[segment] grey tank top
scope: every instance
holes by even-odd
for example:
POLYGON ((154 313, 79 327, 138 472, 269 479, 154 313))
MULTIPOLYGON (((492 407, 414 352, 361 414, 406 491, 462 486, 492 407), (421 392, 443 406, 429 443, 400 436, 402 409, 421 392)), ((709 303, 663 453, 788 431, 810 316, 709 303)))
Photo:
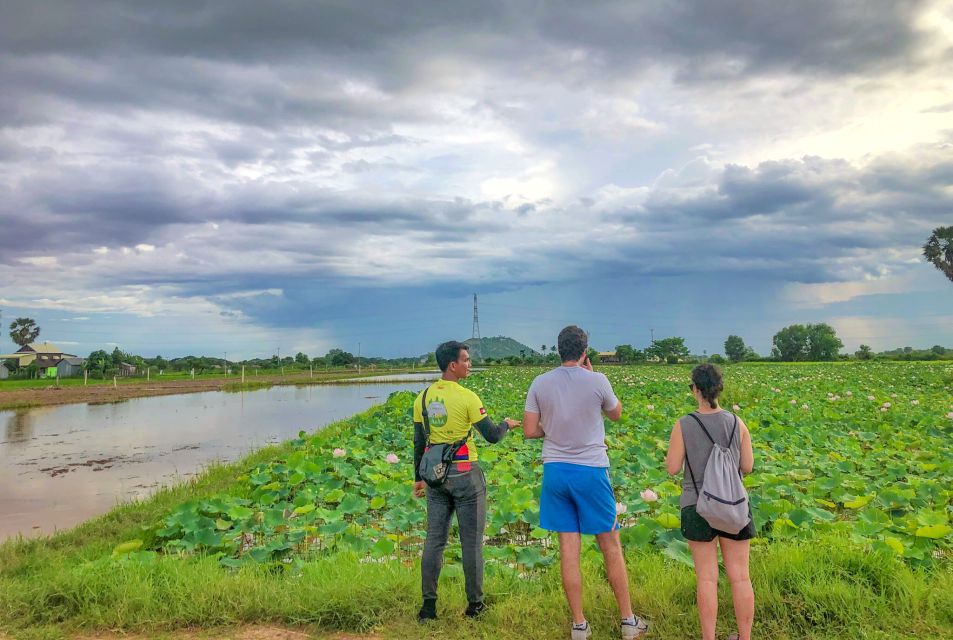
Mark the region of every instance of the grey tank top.
MULTIPOLYGON (((692 416, 686 415, 678 420, 685 443, 686 457, 691 466, 695 481, 699 489, 701 488, 708 459, 713 445, 692 416)), ((717 413, 709 414, 696 413, 715 442, 727 447, 735 418, 731 412, 723 410, 717 413)), ((687 464, 683 464, 682 493, 680 499, 680 508, 696 505, 698 498, 687 464)), ((735 426, 735 432, 729 448, 740 462, 740 434, 735 426)))

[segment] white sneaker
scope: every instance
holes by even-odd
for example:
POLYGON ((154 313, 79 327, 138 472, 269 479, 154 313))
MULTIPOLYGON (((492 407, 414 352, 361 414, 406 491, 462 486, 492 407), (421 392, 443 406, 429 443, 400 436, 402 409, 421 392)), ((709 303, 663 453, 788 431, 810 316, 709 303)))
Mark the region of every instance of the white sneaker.
POLYGON ((637 616, 635 616, 635 624, 633 625, 623 623, 620 626, 622 640, 633 640, 642 636, 648 629, 648 623, 637 616))
POLYGON ((571 640, 588 640, 592 635, 592 630, 591 625, 587 623, 586 627, 582 629, 571 628, 571 640))

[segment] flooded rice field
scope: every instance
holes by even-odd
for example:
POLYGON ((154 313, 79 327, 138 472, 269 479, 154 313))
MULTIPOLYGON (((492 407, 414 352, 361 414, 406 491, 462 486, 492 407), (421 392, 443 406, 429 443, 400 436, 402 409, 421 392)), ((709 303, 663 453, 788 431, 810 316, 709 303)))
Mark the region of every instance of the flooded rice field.
POLYGON ((32 536, 70 527, 109 510, 118 503, 148 496, 159 487, 187 479, 210 462, 235 460, 257 448, 294 437, 302 429, 313 431, 384 401, 392 391, 422 389, 428 377, 417 375, 415 379, 358 385, 276 386, 268 389, 237 393, 212 392, 130 399, 116 404, 73 404, 0 412, 0 540, 17 535, 32 536))

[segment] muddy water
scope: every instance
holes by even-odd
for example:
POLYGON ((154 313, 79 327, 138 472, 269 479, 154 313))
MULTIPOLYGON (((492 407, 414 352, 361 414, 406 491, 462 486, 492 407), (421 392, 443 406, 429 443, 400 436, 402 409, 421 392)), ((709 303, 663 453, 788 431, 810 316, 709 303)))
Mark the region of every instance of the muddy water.
POLYGON ((0 540, 19 534, 32 536, 70 527, 105 512, 118 503, 148 496, 159 487, 189 478, 213 460, 232 461, 261 446, 295 437, 301 429, 312 431, 383 402, 392 391, 423 389, 424 379, 403 382, 338 386, 279 387, 243 393, 212 392, 133 399, 116 404, 94 405, 64 405, 13 411, 0 411, 0 540))

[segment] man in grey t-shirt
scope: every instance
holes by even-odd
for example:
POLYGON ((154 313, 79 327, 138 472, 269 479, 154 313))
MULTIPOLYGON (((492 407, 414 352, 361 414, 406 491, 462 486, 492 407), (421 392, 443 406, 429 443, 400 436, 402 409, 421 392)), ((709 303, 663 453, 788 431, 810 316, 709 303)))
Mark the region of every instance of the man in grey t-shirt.
POLYGON ((557 344, 562 366, 537 377, 530 387, 525 405, 523 426, 525 438, 543 438, 543 483, 540 501, 540 527, 559 533, 561 579, 573 619, 571 640, 586 640, 592 633, 583 613, 580 561, 581 534, 594 534, 603 554, 609 581, 617 600, 622 618, 621 631, 624 639, 639 638, 647 629, 647 624, 633 613, 629 597, 627 573, 620 543, 615 500, 608 474, 608 461, 603 415, 613 421, 620 420, 622 408, 605 374, 594 372, 587 356, 588 339, 584 331, 574 325, 560 331, 557 344))

